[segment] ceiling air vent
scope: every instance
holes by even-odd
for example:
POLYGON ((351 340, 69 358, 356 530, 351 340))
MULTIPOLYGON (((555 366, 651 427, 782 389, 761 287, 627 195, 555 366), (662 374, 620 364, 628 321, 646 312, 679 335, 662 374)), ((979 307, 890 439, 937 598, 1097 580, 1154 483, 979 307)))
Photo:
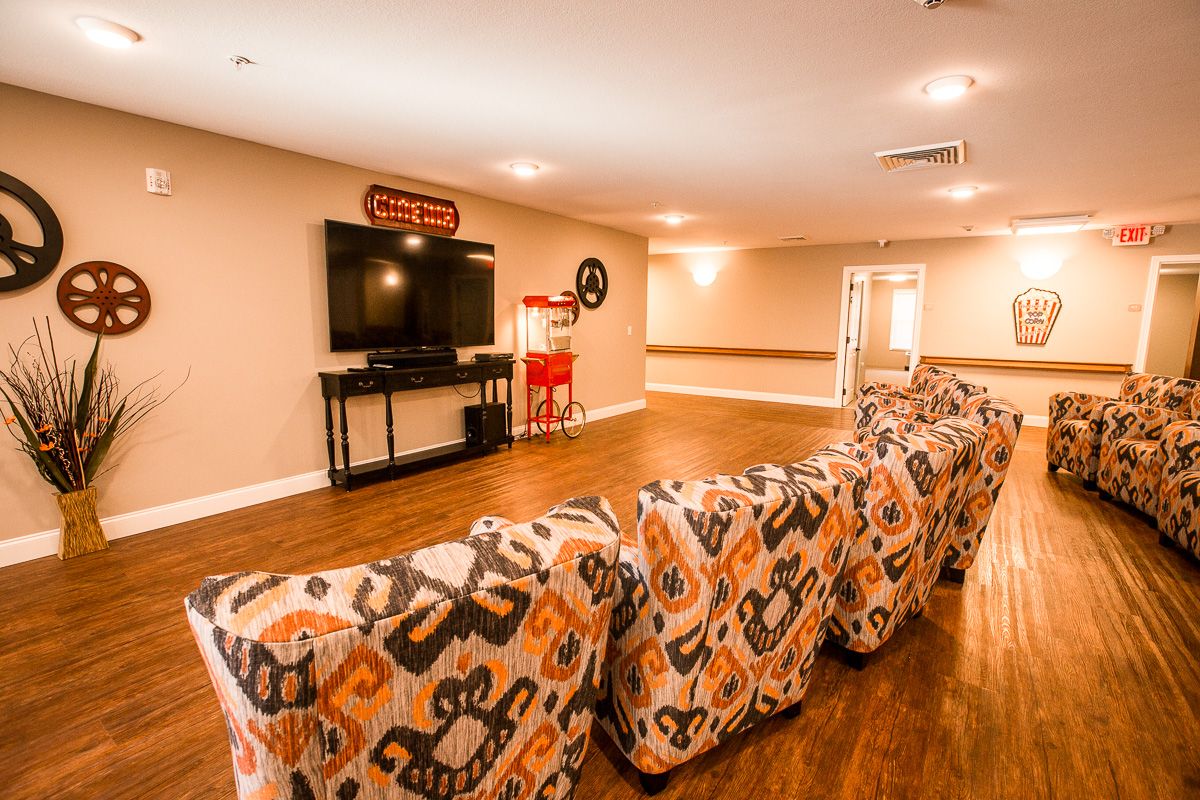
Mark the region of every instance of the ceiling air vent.
POLYGON ((874 154, 884 171, 889 173, 922 169, 933 167, 962 164, 966 161, 964 139, 950 142, 879 152, 874 154))
POLYGON ((807 236, 802 234, 796 234, 794 235, 789 235, 779 236, 778 239, 783 242, 798 242, 807 241, 807 236))

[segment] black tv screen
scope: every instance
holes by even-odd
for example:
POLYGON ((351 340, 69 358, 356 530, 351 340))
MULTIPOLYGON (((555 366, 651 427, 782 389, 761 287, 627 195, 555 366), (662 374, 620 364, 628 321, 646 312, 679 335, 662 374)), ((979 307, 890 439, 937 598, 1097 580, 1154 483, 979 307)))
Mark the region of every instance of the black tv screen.
POLYGON ((325 220, 325 232, 331 350, 344 351, 441 346, 462 347, 494 344, 494 246, 434 235, 325 220))

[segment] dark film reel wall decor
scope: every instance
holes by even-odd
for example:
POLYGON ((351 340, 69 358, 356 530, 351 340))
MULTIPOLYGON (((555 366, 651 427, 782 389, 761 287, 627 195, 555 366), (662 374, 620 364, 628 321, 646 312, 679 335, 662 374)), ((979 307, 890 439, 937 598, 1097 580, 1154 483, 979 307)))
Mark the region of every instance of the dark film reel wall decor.
POLYGON ((57 292, 59 306, 71 322, 90 332, 111 335, 126 333, 144 324, 150 312, 151 300, 149 291, 144 281, 134 271, 116 263, 104 261, 91 261, 74 266, 60 279, 57 292))
POLYGON ((583 306, 589 309, 596 309, 602 304, 606 297, 608 290, 608 278, 605 266, 598 258, 591 257, 583 260, 578 269, 576 279, 576 291, 583 306))
POLYGON ((0 292, 14 291, 25 288, 39 282, 51 274, 61 258, 63 246, 63 232, 58 218, 47 202, 33 189, 13 176, 0 172, 0 191, 14 198, 33 214, 40 226, 42 243, 38 245, 28 244, 14 240, 14 228, 10 221, 0 214, 0 261, 7 261, 14 274, 8 275, 6 269, 0 269, 0 292))

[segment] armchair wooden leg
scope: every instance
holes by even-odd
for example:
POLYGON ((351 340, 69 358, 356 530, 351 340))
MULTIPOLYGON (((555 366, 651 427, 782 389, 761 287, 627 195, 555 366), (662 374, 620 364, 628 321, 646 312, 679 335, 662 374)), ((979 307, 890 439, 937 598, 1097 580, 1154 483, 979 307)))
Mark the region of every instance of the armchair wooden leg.
POLYGON ((1047 468, 1048 472, 1053 473, 1058 471, 1060 467, 1056 464, 1052 462, 1047 462, 1047 468))
POLYGON ((648 773, 638 770, 639 780, 643 789, 647 795, 653 796, 664 790, 668 786, 670 775, 670 769, 666 772, 657 774, 648 773))
POLYGON ((1174 543, 1173 539, 1164 533, 1160 532, 1159 537, 1159 542, 1160 546, 1164 547, 1169 548, 1173 547, 1174 543))
POLYGON ((779 712, 785 719, 794 719, 800 715, 802 708, 802 701, 798 701, 779 712))
POLYGON ((1083 488, 1088 491, 1097 491, 1097 485, 1094 480, 1083 480, 1083 488))
POLYGON ((844 651, 848 665, 860 672, 864 670, 866 666, 869 654, 856 651, 848 650, 844 651))
POLYGON ((963 584, 965 579, 965 569, 946 566, 941 567, 940 577, 951 582, 963 584))
POLYGON ((1111 501, 1114 497, 1109 493, 1101 488, 1098 493, 1098 496, 1100 500, 1107 502, 1111 501))

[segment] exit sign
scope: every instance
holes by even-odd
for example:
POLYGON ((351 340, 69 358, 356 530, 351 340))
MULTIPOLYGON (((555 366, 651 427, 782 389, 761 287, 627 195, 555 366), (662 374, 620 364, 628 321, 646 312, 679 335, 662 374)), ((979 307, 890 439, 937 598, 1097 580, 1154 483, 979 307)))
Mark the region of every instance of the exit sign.
POLYGON ((1124 246, 1145 245, 1150 243, 1151 235, 1151 225, 1126 225, 1113 228, 1112 246, 1124 246))

